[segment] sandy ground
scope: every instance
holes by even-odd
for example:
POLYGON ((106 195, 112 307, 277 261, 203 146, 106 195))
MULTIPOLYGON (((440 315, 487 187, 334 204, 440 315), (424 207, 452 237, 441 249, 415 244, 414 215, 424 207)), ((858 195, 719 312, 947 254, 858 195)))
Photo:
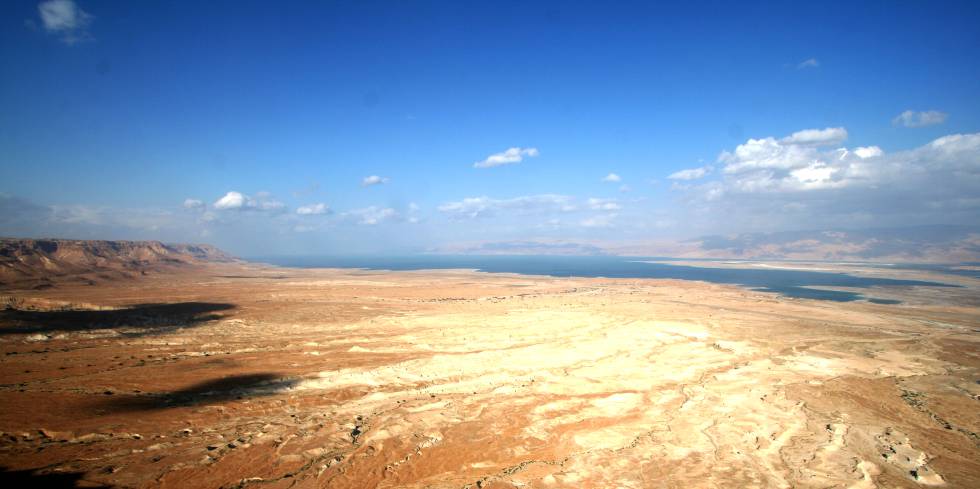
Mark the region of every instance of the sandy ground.
MULTIPOLYGON (((192 273, 153 276, 119 284, 0 292, 8 309, 0 312, 0 466, 7 468, 0 482, 71 487, 483 487, 677 487, 980 487, 980 310, 972 301, 928 300, 941 292, 905 291, 913 300, 902 305, 810 301, 697 282, 653 280, 561 279, 459 271, 397 272, 277 269, 224 264, 192 273)), ((976 297, 977 284, 968 284, 953 297, 976 297)))

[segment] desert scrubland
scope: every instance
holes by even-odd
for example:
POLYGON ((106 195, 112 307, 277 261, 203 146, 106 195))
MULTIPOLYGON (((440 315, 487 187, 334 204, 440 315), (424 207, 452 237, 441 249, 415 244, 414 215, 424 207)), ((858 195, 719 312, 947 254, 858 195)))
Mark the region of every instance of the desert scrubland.
POLYGON ((959 277, 961 289, 894 289, 886 296, 905 299, 900 305, 804 300, 693 281, 556 278, 458 271, 299 270, 228 262, 116 280, 4 290, 0 324, 0 464, 8 481, 101 487, 438 487, 677 487, 980 487, 980 310, 975 279, 959 277))

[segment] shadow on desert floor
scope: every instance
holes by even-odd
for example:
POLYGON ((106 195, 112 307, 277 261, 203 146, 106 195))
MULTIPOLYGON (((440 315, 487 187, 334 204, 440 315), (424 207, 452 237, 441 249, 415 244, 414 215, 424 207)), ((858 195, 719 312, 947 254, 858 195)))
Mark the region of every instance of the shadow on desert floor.
POLYGON ((13 488, 51 488, 56 489, 81 487, 92 488, 110 488, 110 486, 95 483, 84 479, 85 472, 61 472, 45 471, 41 469, 9 470, 4 467, 0 467, 0 487, 13 488))
POLYGON ((233 309, 236 305, 227 303, 197 302, 181 302, 179 303, 153 303, 132 305, 124 308, 107 310, 71 309, 36 310, 9 307, 0 311, 0 335, 45 333, 58 331, 73 332, 103 329, 125 329, 134 328, 140 331, 125 333, 129 336, 141 336, 171 332, 177 329, 195 326, 224 317, 216 312, 233 309))
POLYGON ((137 395, 115 395, 99 403, 98 409, 110 412, 127 412, 160 410, 204 404, 212 404, 242 399, 273 395, 296 385, 301 379, 288 377, 275 373, 255 373, 223 377, 197 383, 176 391, 159 393, 149 393, 137 395))

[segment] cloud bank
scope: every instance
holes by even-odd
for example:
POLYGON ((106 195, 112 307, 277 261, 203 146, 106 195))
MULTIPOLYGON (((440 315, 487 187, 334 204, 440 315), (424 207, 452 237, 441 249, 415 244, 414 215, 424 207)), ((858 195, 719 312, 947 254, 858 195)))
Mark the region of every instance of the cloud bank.
POLYGON ((722 178, 685 189, 687 209, 706 226, 737 227, 750 230, 767 229, 886 226, 909 224, 966 224, 976 220, 980 207, 980 133, 944 136, 920 147, 888 154, 877 146, 849 148, 835 145, 847 135, 843 128, 801 131, 787 137, 751 139, 733 149, 719 154, 722 178))

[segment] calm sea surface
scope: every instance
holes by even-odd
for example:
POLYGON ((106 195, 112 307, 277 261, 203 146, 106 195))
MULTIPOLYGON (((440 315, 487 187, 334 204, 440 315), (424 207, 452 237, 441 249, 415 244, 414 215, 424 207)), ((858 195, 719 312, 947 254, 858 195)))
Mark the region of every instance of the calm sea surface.
POLYGON ((642 262, 653 258, 602 256, 540 256, 416 255, 400 257, 395 256, 385 257, 276 256, 254 257, 249 260, 288 267, 309 268, 359 268, 375 270, 471 269, 493 273, 510 273, 564 277, 646 278, 692 280, 744 286, 761 291, 777 293, 791 297, 837 301, 867 300, 878 303, 896 303, 897 301, 876 299, 857 292, 822 289, 822 287, 868 288, 873 287, 910 286, 954 287, 954 285, 933 282, 856 276, 842 273, 780 269, 720 268, 642 262))

